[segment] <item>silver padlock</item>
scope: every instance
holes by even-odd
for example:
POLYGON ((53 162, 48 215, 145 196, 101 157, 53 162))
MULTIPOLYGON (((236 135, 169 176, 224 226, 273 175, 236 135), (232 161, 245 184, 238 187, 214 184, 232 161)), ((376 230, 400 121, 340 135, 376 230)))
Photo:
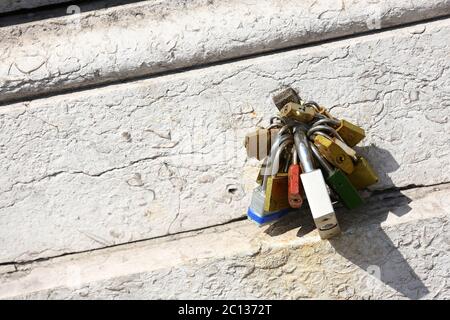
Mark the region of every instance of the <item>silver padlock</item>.
POLYGON ((327 239, 340 234, 340 229, 331 201, 323 175, 320 169, 315 169, 314 167, 312 155, 308 139, 304 131, 300 128, 295 128, 294 133, 294 140, 303 173, 300 175, 302 183, 315 224, 322 239, 327 239))
POLYGON ((248 218, 261 226, 274 221, 284 216, 289 212, 289 208, 276 211, 268 211, 264 210, 266 194, 267 182, 268 176, 278 172, 281 150, 288 144, 293 142, 291 135, 279 135, 278 137, 272 146, 265 172, 264 171, 263 184, 260 186, 256 187, 253 191, 251 202, 247 212, 248 218))

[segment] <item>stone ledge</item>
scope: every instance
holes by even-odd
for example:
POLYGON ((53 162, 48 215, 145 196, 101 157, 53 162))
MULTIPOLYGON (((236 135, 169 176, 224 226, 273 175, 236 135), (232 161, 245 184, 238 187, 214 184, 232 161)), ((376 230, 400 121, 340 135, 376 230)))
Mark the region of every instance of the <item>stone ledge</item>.
POLYGON ((295 213, 271 226, 258 228, 249 221, 236 222, 219 227, 86 253, 72 255, 24 265, 18 265, 0 275, 0 298, 49 298, 53 299, 96 298, 135 298, 139 299, 178 298, 332 298, 344 299, 421 298, 450 298, 450 289, 445 285, 448 272, 450 193, 450 183, 438 186, 377 194, 369 199, 366 208, 349 212, 342 209, 337 210, 343 231, 341 236, 330 241, 321 241, 316 231, 311 229, 312 221, 308 214, 297 217, 295 213))
POLYGON ((145 2, 86 13, 79 16, 68 16, 0 29, 2 48, 0 52, 0 102, 22 99, 103 83, 146 75, 254 54, 387 27, 450 14, 450 0, 444 0, 363 2, 359 1, 296 1, 260 0, 246 1, 245 5, 236 0, 232 4, 205 0, 174 1, 163 0, 145 2))

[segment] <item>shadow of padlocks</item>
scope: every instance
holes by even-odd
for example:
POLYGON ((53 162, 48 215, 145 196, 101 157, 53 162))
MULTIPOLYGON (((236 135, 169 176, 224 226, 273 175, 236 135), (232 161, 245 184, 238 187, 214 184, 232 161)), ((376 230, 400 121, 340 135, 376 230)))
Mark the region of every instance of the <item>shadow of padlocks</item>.
POLYGON ((71 5, 67 7, 66 13, 69 15, 74 15, 73 24, 74 24, 74 28, 77 30, 81 29, 81 9, 79 6, 75 5, 71 5))
POLYGON ((366 270, 369 276, 366 279, 365 283, 367 287, 372 288, 376 286, 381 282, 381 269, 379 266, 375 265, 369 265, 366 270))

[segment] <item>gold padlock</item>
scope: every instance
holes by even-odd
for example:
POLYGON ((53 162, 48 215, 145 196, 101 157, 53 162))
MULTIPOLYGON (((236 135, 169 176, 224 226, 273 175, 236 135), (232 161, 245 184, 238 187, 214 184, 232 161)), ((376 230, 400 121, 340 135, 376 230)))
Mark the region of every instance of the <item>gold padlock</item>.
POLYGON ((278 128, 266 129, 257 129, 257 130, 246 135, 244 141, 244 145, 247 151, 247 156, 250 158, 255 158, 261 160, 265 158, 269 153, 273 143, 276 139, 279 130, 278 128))
POLYGON ((288 173, 279 173, 274 176, 269 176, 267 182, 265 197, 264 208, 265 211, 278 211, 290 207, 288 199, 288 173))
POLYGON ((308 123, 313 120, 314 117, 316 113, 314 108, 310 106, 300 105, 300 104, 289 102, 291 103, 288 103, 280 110, 280 114, 282 117, 289 118, 305 123, 308 123))
POLYGON ((356 161, 357 160, 356 151, 351 148, 345 143, 340 140, 336 137, 332 137, 334 143, 335 142, 338 146, 342 148, 346 154, 350 156, 352 159, 356 161))
POLYGON ((354 186, 357 190, 363 189, 378 182, 379 178, 373 169, 365 158, 361 156, 358 156, 358 159, 354 166, 354 169, 352 173, 348 175, 349 180, 354 186))
POLYGON ((348 146, 352 147, 356 145, 358 143, 365 138, 365 133, 364 129, 353 124, 348 121, 344 120, 341 120, 339 125, 336 130, 337 132, 342 138, 348 146))
POLYGON ((336 167, 340 169, 344 172, 348 174, 352 173, 354 169, 354 165, 352 160, 350 156, 337 144, 333 141, 321 135, 316 135, 314 138, 314 143, 317 147, 321 154, 330 162, 336 167))

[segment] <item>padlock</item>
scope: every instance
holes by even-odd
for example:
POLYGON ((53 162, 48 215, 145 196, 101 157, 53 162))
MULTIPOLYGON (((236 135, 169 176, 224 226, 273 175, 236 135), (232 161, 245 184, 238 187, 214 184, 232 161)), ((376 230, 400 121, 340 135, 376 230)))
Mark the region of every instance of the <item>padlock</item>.
POLYGON ((329 126, 333 128, 335 128, 340 125, 340 121, 335 119, 325 118, 327 117, 321 117, 323 118, 315 122, 313 126, 325 125, 329 126))
POLYGON ((247 151, 247 156, 250 158, 255 158, 259 160, 263 159, 268 155, 274 140, 277 137, 279 130, 278 128, 264 129, 262 128, 250 133, 245 136, 244 145, 247 151))
POLYGON ((321 132, 325 133, 326 132, 328 133, 339 140, 341 140, 343 143, 343 139, 340 136, 335 129, 330 126, 322 124, 318 124, 323 120, 330 120, 328 119, 323 119, 314 123, 311 128, 307 131, 307 136, 310 137, 311 137, 312 134, 317 132, 321 132))
POLYGON ((314 108, 310 106, 306 106, 290 102, 285 105, 280 111, 280 116, 284 117, 285 118, 289 118, 300 122, 307 123, 311 122, 315 116, 315 112, 314 108))
POLYGON ((340 125, 335 129, 349 147, 353 147, 365 138, 365 133, 364 129, 353 124, 348 121, 344 120, 340 120, 340 125))
POLYGON ((313 163, 313 159, 311 154, 309 142, 304 131, 297 127, 294 133, 294 137, 295 145, 302 169, 303 172, 300 176, 303 187, 315 224, 318 228, 319 234, 322 239, 327 239, 340 234, 340 229, 327 189, 324 178, 320 169, 315 169, 313 163))
POLYGON ((266 128, 269 129, 274 128, 278 128, 283 126, 286 125, 285 119, 284 119, 278 115, 277 115, 270 117, 270 125, 266 128))
POLYGON ((337 144, 333 141, 321 135, 316 135, 314 138, 314 143, 317 147, 322 155, 331 163, 336 167, 343 171, 347 174, 351 174, 354 169, 354 165, 352 160, 348 154, 337 144))
POLYGON ((365 158, 361 156, 358 156, 358 159, 355 164, 354 170, 348 177, 350 181, 354 186, 357 190, 363 189, 378 182, 378 177, 374 170, 365 158))
MULTIPOLYGON (((266 165, 261 168, 263 179, 262 185, 255 188, 253 192, 250 205, 247 211, 247 215, 249 219, 255 222, 260 226, 278 219, 290 212, 288 207, 275 211, 268 211, 264 209, 266 200, 266 191, 269 180, 268 174, 272 174, 272 167, 274 163, 277 152, 281 143, 289 140, 292 144, 292 138, 286 135, 284 136, 279 135, 275 140, 270 152, 266 165)), ((279 164, 277 161, 275 170, 278 170, 279 164)), ((271 187, 272 189, 275 183, 271 182, 271 187)), ((274 189, 276 190, 276 185, 274 189)))
POLYGON ((289 208, 288 193, 288 173, 278 173, 274 176, 269 176, 268 178, 265 196, 264 210, 270 212, 277 211, 289 208))
POLYGON ((288 88, 273 96, 272 99, 276 107, 280 110, 288 103, 291 102, 299 104, 301 99, 300 99, 297 93, 291 88, 288 88))
MULTIPOLYGON (((263 172, 264 180, 264 187, 266 186, 265 182, 267 181, 267 177, 271 175, 272 171, 271 172, 273 162, 275 158, 276 153, 279 148, 280 145, 287 140, 291 140, 293 141, 291 136, 290 133, 290 127, 286 125, 282 127, 282 128, 278 130, 276 135, 271 135, 272 139, 272 145, 269 153, 269 157, 267 159, 267 163, 265 167, 267 169, 263 172)), ((279 160, 284 161, 284 158, 279 160)))
POLYGON ((288 172, 288 197, 289 205, 293 208, 300 208, 303 202, 302 193, 302 186, 300 181, 300 177, 301 171, 300 166, 297 162, 297 158, 298 158, 296 149, 294 146, 292 157, 292 163, 289 167, 288 172))
POLYGON ((312 127, 308 132, 308 138, 313 132, 325 131, 330 133, 335 137, 326 136, 323 132, 320 134, 324 136, 335 142, 340 147, 355 161, 357 160, 356 156, 356 152, 345 143, 343 139, 339 134, 339 133, 333 128, 340 125, 340 120, 331 119, 325 118, 327 119, 322 119, 315 122, 312 127))
POLYGON ((358 207, 363 204, 363 200, 357 191, 348 178, 343 172, 338 169, 332 167, 321 155, 317 148, 311 143, 311 149, 314 156, 317 161, 325 171, 325 176, 326 181, 330 187, 334 190, 341 200, 344 205, 349 209, 353 209, 358 207))
MULTIPOLYGON (((316 135, 320 135, 332 141, 338 145, 352 160, 357 161, 356 151, 351 148, 344 143, 343 141, 336 137, 332 137, 320 131, 317 131, 312 134, 311 134, 310 138, 316 135)), ((314 139, 311 140, 314 141, 314 139)))
POLYGON ((335 143, 352 159, 357 162, 357 158, 356 151, 351 148, 344 142, 333 136, 332 141, 335 143))
POLYGON ((265 185, 264 182, 266 192, 265 197, 264 210, 270 212, 277 211, 289 208, 288 193, 288 173, 279 173, 280 165, 280 161, 281 155, 284 151, 284 149, 293 143, 292 139, 287 139, 286 141, 282 142, 277 150, 273 159, 271 170, 271 176, 267 177, 267 182, 265 185))

